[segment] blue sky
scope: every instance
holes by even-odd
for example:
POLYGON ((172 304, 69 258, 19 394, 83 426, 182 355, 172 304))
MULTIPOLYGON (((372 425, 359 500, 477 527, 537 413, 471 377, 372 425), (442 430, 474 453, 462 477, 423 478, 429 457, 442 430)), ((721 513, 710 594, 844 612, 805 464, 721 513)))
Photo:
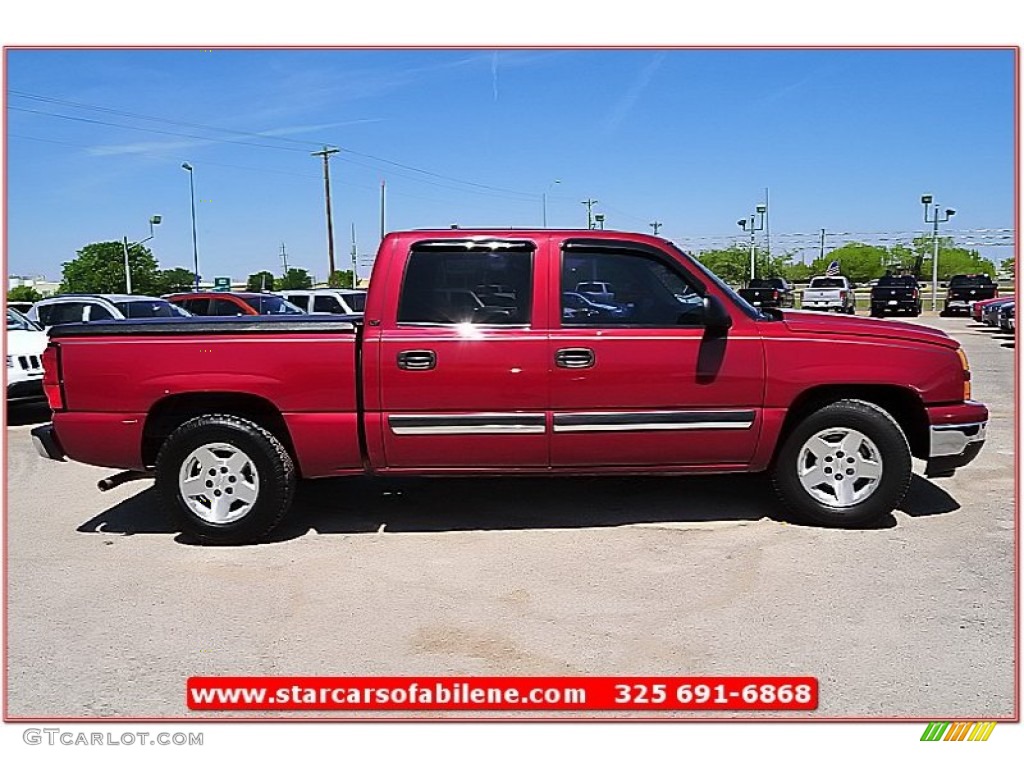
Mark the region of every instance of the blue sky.
MULTIPOLYGON (((192 253, 187 160, 195 169, 200 270, 206 280, 220 275, 241 279, 260 268, 280 272, 280 245, 286 243, 289 263, 326 277, 326 237, 321 160, 309 154, 326 144, 342 150, 331 163, 337 262, 347 266, 353 223, 361 255, 374 252, 378 241, 380 181, 387 180, 387 229, 450 225, 540 226, 545 193, 549 226, 586 226, 585 198, 595 198, 609 228, 650 232, 649 221, 662 221, 661 234, 693 249, 725 244, 742 235, 736 224, 769 192, 772 251, 800 249, 810 259, 823 227, 831 247, 849 239, 886 243, 923 229, 921 193, 958 212, 947 226, 964 243, 988 243, 1014 225, 1014 53, 1009 50, 142 50, 8 50, 6 56, 8 273, 60 277, 60 265, 88 242, 147 236, 150 214, 164 218, 150 244, 162 267, 191 266, 192 253)), ((1012 247, 982 247, 996 260, 1012 256, 1012 247)))

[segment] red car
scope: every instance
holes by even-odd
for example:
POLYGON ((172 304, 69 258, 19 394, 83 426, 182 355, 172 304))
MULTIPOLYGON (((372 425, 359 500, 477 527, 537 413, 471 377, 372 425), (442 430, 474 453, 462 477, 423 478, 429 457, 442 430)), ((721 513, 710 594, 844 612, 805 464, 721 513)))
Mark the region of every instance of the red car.
POLYGON ((924 459, 928 476, 947 476, 974 459, 985 441, 989 410, 970 398, 970 369, 959 343, 938 329, 898 322, 753 308, 703 266, 664 238, 609 231, 444 230, 389 233, 379 248, 362 321, 315 315, 134 321, 56 327, 44 357, 44 388, 54 412, 53 422, 31 432, 43 456, 129 470, 106 481, 107 487, 141 475, 155 477, 157 491, 183 530, 203 542, 230 543, 261 539, 288 513, 298 479, 354 475, 661 474, 769 472, 780 497, 800 518, 823 526, 860 526, 894 510, 912 481, 912 457, 924 459), (602 282, 613 294, 615 313, 568 312, 565 298, 582 282, 602 282), (477 290, 500 284, 500 293, 477 290))
POLYGON ((985 308, 993 304, 1013 299, 1012 295, 1011 297, 999 297, 991 298, 979 301, 973 302, 970 310, 972 319, 976 322, 982 322, 985 308))
POLYGON ((176 294, 165 297, 167 301, 176 304, 196 316, 286 315, 304 314, 301 309, 278 296, 262 293, 201 292, 176 294))

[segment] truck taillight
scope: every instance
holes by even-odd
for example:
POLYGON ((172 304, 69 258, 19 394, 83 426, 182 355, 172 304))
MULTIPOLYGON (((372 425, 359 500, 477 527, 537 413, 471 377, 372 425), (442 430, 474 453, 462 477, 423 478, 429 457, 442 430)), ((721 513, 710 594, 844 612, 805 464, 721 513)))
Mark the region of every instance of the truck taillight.
POLYGON ((917 299, 919 296, 919 289, 915 288, 914 287, 912 294, 912 298, 917 299))
POLYGON ((840 292, 840 300, 844 302, 847 296, 847 292, 844 290, 840 292))
POLYGON ((948 291, 947 289, 947 297, 948 299, 952 299, 953 297, 953 292, 950 288, 948 291))
POLYGON ((64 401, 60 373, 60 358, 59 347, 54 344, 49 344, 42 355, 43 376, 42 386, 50 408, 55 411, 64 409, 64 401))
POLYGON ((779 291, 777 290, 773 290, 773 300, 778 302, 779 298, 779 291))
POLYGON ((971 399, 971 374, 968 360, 965 353, 962 348, 958 348, 957 353, 960 359, 963 370, 964 381, 963 394, 964 400, 966 401, 971 399))

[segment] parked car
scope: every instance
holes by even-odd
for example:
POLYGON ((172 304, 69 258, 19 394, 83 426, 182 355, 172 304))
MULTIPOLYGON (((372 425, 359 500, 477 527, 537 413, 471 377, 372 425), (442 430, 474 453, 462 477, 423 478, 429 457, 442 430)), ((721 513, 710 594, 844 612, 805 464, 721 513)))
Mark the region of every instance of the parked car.
POLYGON ((166 297, 169 302, 183 308, 193 315, 202 316, 280 315, 303 314, 303 310, 279 296, 267 293, 245 292, 236 293, 228 292, 192 292, 194 293, 173 294, 166 297))
POLYGON ((801 302, 801 308, 818 310, 833 311, 848 314, 855 314, 856 297, 853 286, 845 276, 819 276, 811 279, 808 286, 803 292, 801 302))
POLYGON ((1014 297, 1005 297, 986 303, 982 310, 982 323, 988 326, 995 327, 999 327, 999 313, 1003 306, 1014 301, 1014 297))
POLYGON ((8 301, 6 306, 19 312, 24 315, 28 313, 35 302, 17 301, 8 301))
POLYGON ((189 313, 163 299, 146 296, 115 294, 66 294, 37 301, 26 316, 46 329, 64 324, 114 320, 187 317, 189 313))
POLYGON ((949 282, 942 312, 943 317, 954 314, 966 314, 970 312, 970 306, 972 302, 982 301, 993 298, 998 297, 998 286, 987 274, 966 275, 960 274, 952 277, 949 282))
POLYGON ((575 292, 586 296, 592 300, 607 304, 611 304, 615 302, 615 292, 611 283, 600 281, 590 281, 586 282, 578 282, 575 287, 575 292))
POLYGON ((778 277, 759 279, 751 279, 746 287, 739 291, 739 295, 753 306, 771 308, 788 308, 794 306, 794 292, 791 285, 783 278, 778 277))
POLYGON ((678 474, 769 471, 782 502, 804 521, 827 526, 864 526, 899 506, 913 475, 912 457, 921 458, 928 476, 948 476, 978 456, 987 435, 988 408, 972 400, 969 364, 958 342, 937 328, 814 313, 769 313, 753 308, 696 260, 664 239, 642 234, 585 230, 444 230, 391 232, 381 241, 362 324, 350 318, 304 315, 92 324, 55 328, 44 356, 44 387, 54 412, 53 422, 31 431, 41 455, 127 470, 105 481, 107 489, 132 478, 155 476, 157 495, 186 534, 203 543, 236 543, 261 539, 287 515, 299 479, 363 475, 678 474), (600 269, 612 274, 624 297, 637 297, 627 323, 600 316, 564 316, 562 303, 581 275, 600 269), (465 286, 506 284, 518 298, 516 307, 487 307, 465 286), (447 315, 464 298, 468 312, 447 315))
POLYGON ((562 309, 563 319, 574 319, 578 317, 616 317, 623 316, 626 312, 625 308, 618 305, 600 303, 578 292, 569 291, 563 292, 562 309))
POLYGON ((1014 328, 1015 312, 1015 301, 1012 300, 1000 306, 998 314, 998 324, 1001 329, 1007 332, 1013 332, 1014 328))
POLYGON ((365 308, 366 291, 351 289, 312 289, 308 290, 282 290, 277 293, 291 303, 309 314, 330 314, 347 315, 362 314, 365 308))
POLYGON ((870 295, 870 313, 872 317, 881 317, 890 313, 904 312, 914 316, 920 316, 922 308, 922 302, 920 288, 916 277, 909 275, 885 275, 872 287, 870 295))
POLYGON ((1012 296, 1009 297, 999 297, 975 301, 971 303, 970 313, 973 320, 977 322, 982 322, 982 316, 985 308, 992 304, 999 302, 1003 302, 1013 298, 1012 296))
POLYGON ((8 307, 7 314, 6 360, 7 376, 7 402, 11 403, 45 399, 42 384, 43 371, 42 364, 42 355, 48 343, 47 335, 40 326, 13 308, 8 307))

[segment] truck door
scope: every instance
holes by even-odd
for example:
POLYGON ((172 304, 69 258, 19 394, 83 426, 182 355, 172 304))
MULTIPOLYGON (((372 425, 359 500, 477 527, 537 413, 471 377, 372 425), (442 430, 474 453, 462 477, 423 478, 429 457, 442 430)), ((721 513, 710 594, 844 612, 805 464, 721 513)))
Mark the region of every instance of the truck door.
POLYGON ((735 325, 726 331, 708 332, 703 323, 706 276, 684 268, 668 253, 649 245, 612 240, 582 239, 564 241, 559 259, 554 252, 549 264, 553 308, 549 354, 552 366, 551 403, 553 425, 551 455, 552 467, 668 467, 702 465, 744 465, 752 459, 760 427, 764 381, 763 346, 752 319, 730 305, 735 325), (612 297, 596 309, 581 312, 560 297, 585 281, 606 283, 612 297))
MULTIPOLYGON (((370 455, 374 455, 373 432, 378 429, 387 469, 436 468, 461 470, 494 467, 548 467, 546 419, 548 366, 547 333, 535 309, 547 307, 546 272, 535 269, 536 243, 524 240, 444 240, 395 246, 409 249, 400 280, 387 277, 387 304, 377 334, 368 322, 364 368, 376 371, 376 383, 368 376, 366 414, 370 455), (483 291, 478 287, 494 285, 503 290, 483 291)), ((404 254, 396 253, 391 271, 401 270, 404 254)))

